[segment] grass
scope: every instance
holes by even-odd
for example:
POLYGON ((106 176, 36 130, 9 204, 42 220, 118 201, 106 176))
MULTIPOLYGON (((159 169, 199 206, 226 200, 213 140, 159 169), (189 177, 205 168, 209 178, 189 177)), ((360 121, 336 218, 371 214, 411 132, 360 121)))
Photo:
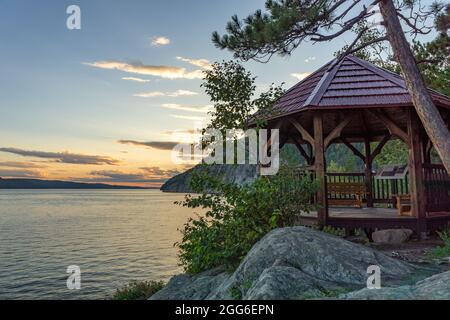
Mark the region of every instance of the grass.
POLYGON ((116 290, 116 293, 112 297, 113 300, 143 300, 147 299, 160 290, 165 286, 164 282, 160 281, 134 281, 121 288, 116 290))

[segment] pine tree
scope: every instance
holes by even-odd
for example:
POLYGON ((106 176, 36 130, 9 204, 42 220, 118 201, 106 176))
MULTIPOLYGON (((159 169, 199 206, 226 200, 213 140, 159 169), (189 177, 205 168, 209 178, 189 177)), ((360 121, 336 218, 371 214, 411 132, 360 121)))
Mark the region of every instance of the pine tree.
POLYGON ((450 133, 439 112, 433 102, 424 82, 411 48, 402 29, 401 21, 407 28, 406 32, 413 37, 431 32, 432 27, 426 25, 431 17, 442 16, 438 22, 440 27, 445 28, 449 23, 448 15, 443 12, 447 7, 439 2, 434 3, 428 8, 422 5, 420 0, 376 0, 372 1, 356 0, 266 0, 266 12, 259 10, 242 21, 236 16, 232 17, 226 28, 227 34, 220 36, 217 32, 213 33, 212 40, 218 48, 231 50, 238 59, 249 60, 268 61, 273 54, 288 55, 306 40, 314 43, 330 41, 337 38, 350 31, 359 24, 367 22, 366 26, 361 29, 352 43, 346 48, 341 57, 360 50, 368 46, 387 41, 391 46, 394 58, 398 63, 404 76, 407 89, 411 95, 414 106, 428 135, 448 172, 450 173, 450 133), (377 6, 382 17, 381 23, 385 29, 385 33, 364 42, 360 41, 373 26, 368 22, 378 13, 377 6))

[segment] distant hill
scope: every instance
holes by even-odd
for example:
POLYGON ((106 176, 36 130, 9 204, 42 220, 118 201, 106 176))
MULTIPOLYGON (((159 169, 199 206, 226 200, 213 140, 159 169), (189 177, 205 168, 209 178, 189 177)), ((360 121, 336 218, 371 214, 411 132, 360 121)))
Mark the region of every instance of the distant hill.
POLYGON ((0 178, 0 189, 145 189, 145 188, 130 186, 118 186, 99 183, 83 183, 63 181, 51 180, 25 179, 6 179, 0 178))

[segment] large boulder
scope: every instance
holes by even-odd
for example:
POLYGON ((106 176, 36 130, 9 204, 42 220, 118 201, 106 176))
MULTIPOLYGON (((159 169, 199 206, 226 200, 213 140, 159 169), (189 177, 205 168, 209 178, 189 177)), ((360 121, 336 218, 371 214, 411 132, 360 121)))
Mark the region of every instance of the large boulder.
POLYGON ((172 277, 168 284, 161 290, 151 297, 151 300, 202 300, 207 299, 208 295, 230 277, 229 275, 218 268, 207 271, 195 276, 191 276, 186 274, 183 274, 172 277))
POLYGON ((354 300, 434 300, 450 300, 450 270, 448 272, 437 274, 418 282, 414 285, 408 285, 397 287, 383 287, 380 289, 364 289, 346 294, 344 294, 339 298, 354 300))
POLYGON ((286 299, 296 299, 319 298, 330 296, 336 296, 340 293, 364 288, 368 277, 367 270, 369 266, 376 265, 380 267, 384 283, 392 283, 403 279, 417 272, 417 268, 410 264, 394 259, 368 247, 350 242, 332 235, 304 227, 293 227, 274 230, 261 239, 250 251, 233 274, 227 274, 218 270, 205 272, 197 275, 183 275, 172 278, 164 289, 154 295, 151 299, 286 299))
POLYGON ((406 242, 410 237, 413 233, 413 231, 409 229, 384 229, 386 230, 381 230, 373 232, 372 235, 372 240, 376 243, 394 244, 398 244, 406 242))

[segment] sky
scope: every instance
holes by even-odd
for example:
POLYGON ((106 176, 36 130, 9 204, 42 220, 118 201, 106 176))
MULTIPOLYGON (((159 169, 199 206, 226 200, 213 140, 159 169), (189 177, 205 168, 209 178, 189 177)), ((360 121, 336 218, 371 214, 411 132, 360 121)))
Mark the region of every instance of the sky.
MULTIPOLYGON (((232 53, 215 48, 211 40, 212 31, 218 31, 223 34, 226 23, 234 13, 242 18, 264 6, 264 0, 170 0, 85 0, 81 1, 49 0, 15 0, 2 2, 0 13, 0 177, 51 179, 147 186, 157 186, 173 175, 184 170, 186 165, 172 163, 171 150, 177 137, 172 133, 188 135, 200 119, 204 119, 211 103, 201 87, 203 71, 213 62, 232 59, 232 53), (66 25, 68 15, 65 10, 71 5, 78 5, 81 10, 81 30, 69 30, 66 25)), ((352 33, 331 42, 318 44, 305 43, 289 57, 273 57, 269 63, 247 62, 243 64, 257 77, 257 91, 265 90, 271 83, 280 84, 284 81, 286 89, 332 59, 333 53, 352 41, 352 33)))

